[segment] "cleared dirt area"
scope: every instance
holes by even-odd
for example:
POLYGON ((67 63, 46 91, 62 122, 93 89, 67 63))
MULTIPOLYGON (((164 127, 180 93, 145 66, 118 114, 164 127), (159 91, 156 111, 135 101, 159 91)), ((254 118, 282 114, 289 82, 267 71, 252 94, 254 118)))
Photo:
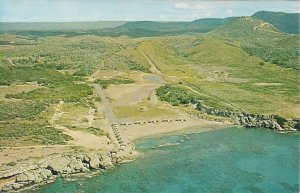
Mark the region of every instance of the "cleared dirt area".
POLYGON ((150 96, 153 91, 154 90, 160 86, 159 84, 147 83, 141 83, 137 84, 119 85, 113 85, 109 87, 109 88, 105 90, 105 93, 108 98, 112 99, 112 104, 115 106, 125 106, 134 105, 146 99, 146 100, 151 97, 150 96))
MULTIPOLYGON (((72 140, 68 141, 68 145, 75 146, 79 146, 90 149, 109 149, 111 148, 111 144, 109 139, 105 136, 97 136, 93 134, 82 131, 72 130, 64 126, 57 124, 56 121, 60 119, 60 117, 65 113, 61 110, 64 103, 65 102, 61 101, 60 102, 55 108, 55 112, 53 116, 49 121, 52 126, 58 129, 63 130, 65 134, 70 136, 71 138, 72 136, 72 140)), ((91 111, 88 111, 88 116, 91 117, 91 111)), ((88 125, 89 121, 92 126, 92 120, 88 120, 87 123, 88 125)))
POLYGON ((109 70, 101 71, 98 70, 96 71, 89 77, 89 81, 93 81, 97 79, 108 79, 113 77, 116 76, 124 74, 124 73, 116 71, 109 70))
POLYGON ((97 136, 86 132, 80 131, 76 131, 61 127, 60 128, 64 130, 64 133, 72 137, 74 139, 70 141, 68 141, 68 145, 79 146, 84 147, 90 149, 98 149, 96 150, 103 149, 110 149, 110 140, 105 136, 97 136))

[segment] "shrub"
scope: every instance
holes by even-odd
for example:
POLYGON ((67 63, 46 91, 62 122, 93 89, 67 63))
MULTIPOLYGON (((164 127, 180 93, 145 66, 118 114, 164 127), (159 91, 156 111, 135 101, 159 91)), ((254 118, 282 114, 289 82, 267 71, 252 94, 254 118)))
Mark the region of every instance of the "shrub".
POLYGON ((156 94, 159 96, 160 100, 165 101, 170 103, 174 106, 177 106, 181 104, 188 104, 193 102, 196 98, 197 97, 189 93, 183 88, 177 87, 170 85, 166 85, 161 87, 160 87, 156 90, 156 94))

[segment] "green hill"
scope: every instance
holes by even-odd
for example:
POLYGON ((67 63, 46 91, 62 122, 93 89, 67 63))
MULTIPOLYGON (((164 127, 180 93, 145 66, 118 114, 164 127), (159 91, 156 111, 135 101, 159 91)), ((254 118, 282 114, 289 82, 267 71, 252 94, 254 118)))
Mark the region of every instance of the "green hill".
POLYGON ((215 37, 221 39, 227 43, 236 46, 240 47, 250 54, 250 55, 254 55, 268 62, 276 64, 282 67, 288 67, 290 68, 299 69, 298 58, 299 49, 298 45, 299 37, 298 35, 286 34, 279 31, 272 25, 262 20, 260 20, 250 17, 240 17, 208 33, 208 37, 209 36, 215 37))
POLYGON ((211 34, 216 34, 220 36, 231 37, 237 38, 253 36, 253 37, 258 36, 265 35, 269 35, 273 36, 280 33, 272 24, 264 22, 265 21, 255 19, 251 17, 239 17, 224 25, 218 28, 211 32, 211 34))
POLYGON ((260 11, 251 16, 254 18, 259 19, 260 19, 272 24, 278 29, 283 32, 289 33, 292 34, 299 34, 299 18, 300 14, 298 13, 294 13, 274 12, 264 11, 260 11))

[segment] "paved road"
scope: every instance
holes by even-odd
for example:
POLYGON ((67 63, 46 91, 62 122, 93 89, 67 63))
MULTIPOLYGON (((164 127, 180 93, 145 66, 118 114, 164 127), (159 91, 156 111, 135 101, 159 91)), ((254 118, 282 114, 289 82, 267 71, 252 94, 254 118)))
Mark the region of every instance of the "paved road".
POLYGON ((105 96, 103 90, 101 86, 96 84, 93 84, 94 89, 95 88, 98 95, 101 99, 105 107, 104 113, 105 117, 109 119, 109 122, 110 124, 117 123, 117 119, 115 117, 112 109, 109 103, 109 102, 105 96))

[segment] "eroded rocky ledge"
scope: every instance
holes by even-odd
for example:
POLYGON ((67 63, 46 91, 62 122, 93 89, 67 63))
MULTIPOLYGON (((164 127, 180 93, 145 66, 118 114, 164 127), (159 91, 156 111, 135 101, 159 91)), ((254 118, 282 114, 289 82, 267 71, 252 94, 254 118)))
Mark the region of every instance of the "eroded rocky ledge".
POLYGON ((1 192, 17 192, 24 189, 34 185, 49 183, 53 182, 57 177, 70 177, 76 174, 83 174, 88 173, 93 171, 106 170, 114 167, 115 164, 134 159, 138 153, 134 150, 134 146, 130 146, 125 149, 118 149, 107 151, 84 153, 85 152, 66 155, 62 154, 55 155, 53 159, 50 158, 50 161, 42 163, 30 165, 22 168, 16 167, 7 168, 2 169, 0 179, 5 182, 0 187, 1 192))

